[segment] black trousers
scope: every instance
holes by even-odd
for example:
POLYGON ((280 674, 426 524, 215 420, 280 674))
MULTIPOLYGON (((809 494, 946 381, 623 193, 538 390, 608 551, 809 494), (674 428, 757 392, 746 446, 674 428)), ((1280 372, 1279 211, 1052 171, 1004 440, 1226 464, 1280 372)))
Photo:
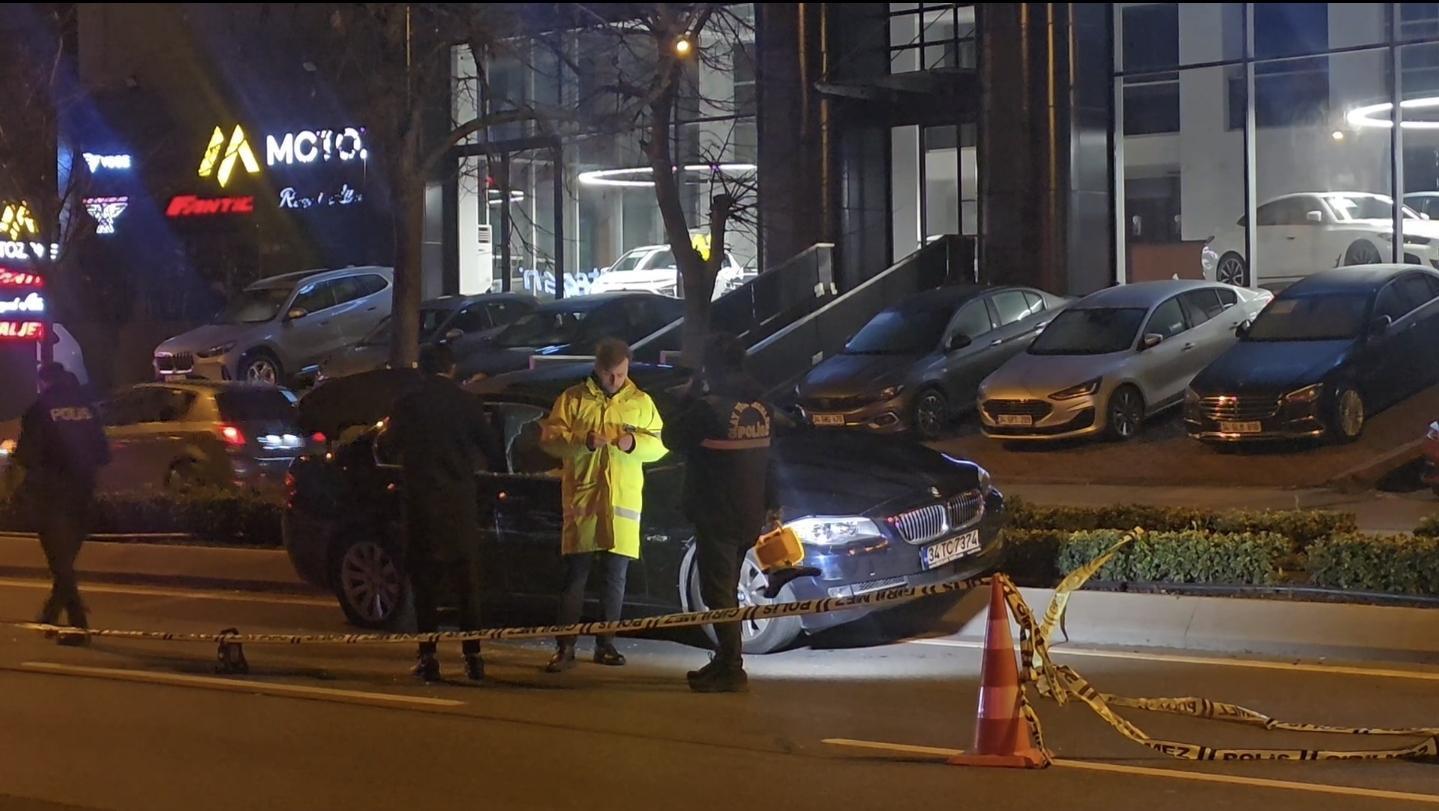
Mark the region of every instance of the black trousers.
MULTIPOLYGON (((700 525, 696 527, 697 540, 696 553, 698 565, 701 596, 706 606, 712 610, 738 607, 738 588, 742 564, 755 539, 753 533, 741 534, 700 525)), ((718 646, 715 662, 725 666, 741 667, 742 663, 742 642, 740 624, 732 622, 712 625, 718 646)))
POLYGON ((72 491, 46 491, 36 499, 34 516, 40 540, 52 577, 52 589, 42 609, 41 621, 50 624, 56 623, 63 609, 71 626, 87 627, 86 611, 79 593, 75 562, 88 532, 88 523, 93 504, 93 491, 81 489, 72 491))
MULTIPOLYGON (((477 556, 472 555, 465 558, 454 560, 421 559, 413 562, 412 585, 416 612, 417 628, 420 633, 438 632, 438 604, 443 594, 451 595, 458 612, 458 628, 463 631, 479 630, 481 626, 480 562, 477 556)), ((479 654, 480 641, 467 640, 461 643, 464 655, 479 654)), ((419 646, 420 655, 434 654, 436 648, 435 643, 423 642, 419 646)))
MULTIPOLYGON (((591 570, 597 563, 603 577, 602 596, 603 620, 616 621, 621 618, 630 558, 622 555, 602 551, 590 553, 579 553, 564 556, 566 582, 562 593, 557 621, 561 625, 579 623, 582 613, 586 588, 591 570)), ((574 635, 556 639, 561 646, 573 645, 575 641, 574 635)), ((597 641, 606 644, 612 643, 613 635, 598 635, 597 641)))

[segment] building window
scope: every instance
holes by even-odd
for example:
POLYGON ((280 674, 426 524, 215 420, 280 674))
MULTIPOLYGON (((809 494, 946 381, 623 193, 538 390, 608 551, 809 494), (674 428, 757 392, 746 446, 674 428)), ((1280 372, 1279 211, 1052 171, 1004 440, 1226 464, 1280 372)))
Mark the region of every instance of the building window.
POLYGON ((974 69, 977 65, 975 11, 973 5, 947 4, 891 3, 888 7, 890 74, 946 69, 974 69))
POLYGON ((1173 69, 1179 62, 1178 6, 1171 3, 1126 6, 1122 10, 1122 55, 1124 70, 1124 135, 1145 135, 1178 132, 1180 127, 1180 92, 1179 73, 1173 69))

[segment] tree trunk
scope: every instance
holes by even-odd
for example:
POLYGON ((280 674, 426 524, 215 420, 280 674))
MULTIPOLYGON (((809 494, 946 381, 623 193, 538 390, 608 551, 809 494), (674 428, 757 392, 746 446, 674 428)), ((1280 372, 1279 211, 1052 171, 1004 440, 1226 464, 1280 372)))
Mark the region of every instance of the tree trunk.
POLYGON ((422 296, 422 249, 424 217, 424 178, 406 177, 400 189, 396 222, 396 249, 391 319, 392 327, 392 341, 390 351, 390 364, 392 368, 407 368, 417 364, 419 353, 419 313, 422 296))

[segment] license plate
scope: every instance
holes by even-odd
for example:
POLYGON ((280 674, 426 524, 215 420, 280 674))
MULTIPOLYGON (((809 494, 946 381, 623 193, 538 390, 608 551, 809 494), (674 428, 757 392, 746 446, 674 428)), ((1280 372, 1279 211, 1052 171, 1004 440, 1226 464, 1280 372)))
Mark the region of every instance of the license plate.
POLYGON ((1001 426, 1030 427, 1034 424, 1032 415, 999 415, 997 418, 997 424, 1001 426))
POLYGON ((174 382, 185 381, 188 375, 182 374, 169 373, 162 376, 165 382, 174 382))
POLYGON ((1262 432, 1262 426, 1261 422, 1255 421, 1221 421, 1219 427, 1221 433, 1244 434, 1253 434, 1262 432))
POLYGON ((927 570, 936 568, 960 558, 980 551, 981 545, 979 531, 976 529, 959 536, 929 545, 922 550, 922 566, 927 570))
POLYGON ((816 426, 841 426, 845 425, 845 419, 843 415, 837 414, 814 414, 812 417, 812 423, 816 426))

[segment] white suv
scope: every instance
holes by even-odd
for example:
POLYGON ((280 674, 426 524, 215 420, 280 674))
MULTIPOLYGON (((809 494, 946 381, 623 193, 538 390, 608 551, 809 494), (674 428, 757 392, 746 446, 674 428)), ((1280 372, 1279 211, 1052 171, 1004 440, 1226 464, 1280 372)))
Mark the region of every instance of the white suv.
MULTIPOLYGON (((1393 199, 1384 195, 1356 192, 1290 193, 1259 205, 1253 238, 1259 257, 1259 268, 1264 282, 1292 282, 1325 268, 1391 262, 1393 199)), ((1248 287, 1255 281, 1245 253, 1245 218, 1241 217, 1235 225, 1208 239, 1202 250, 1203 269, 1207 279, 1248 287)), ((1405 206, 1404 211, 1404 263, 1439 268, 1439 224, 1405 206)))
MULTIPOLYGON (((671 248, 666 245, 652 245, 632 249, 624 254, 592 282, 588 292, 592 294, 626 291, 646 292, 673 297, 677 296, 677 268, 671 248)), ((724 261, 717 276, 713 298, 717 298, 744 282, 744 270, 731 254, 726 252, 724 261)))

